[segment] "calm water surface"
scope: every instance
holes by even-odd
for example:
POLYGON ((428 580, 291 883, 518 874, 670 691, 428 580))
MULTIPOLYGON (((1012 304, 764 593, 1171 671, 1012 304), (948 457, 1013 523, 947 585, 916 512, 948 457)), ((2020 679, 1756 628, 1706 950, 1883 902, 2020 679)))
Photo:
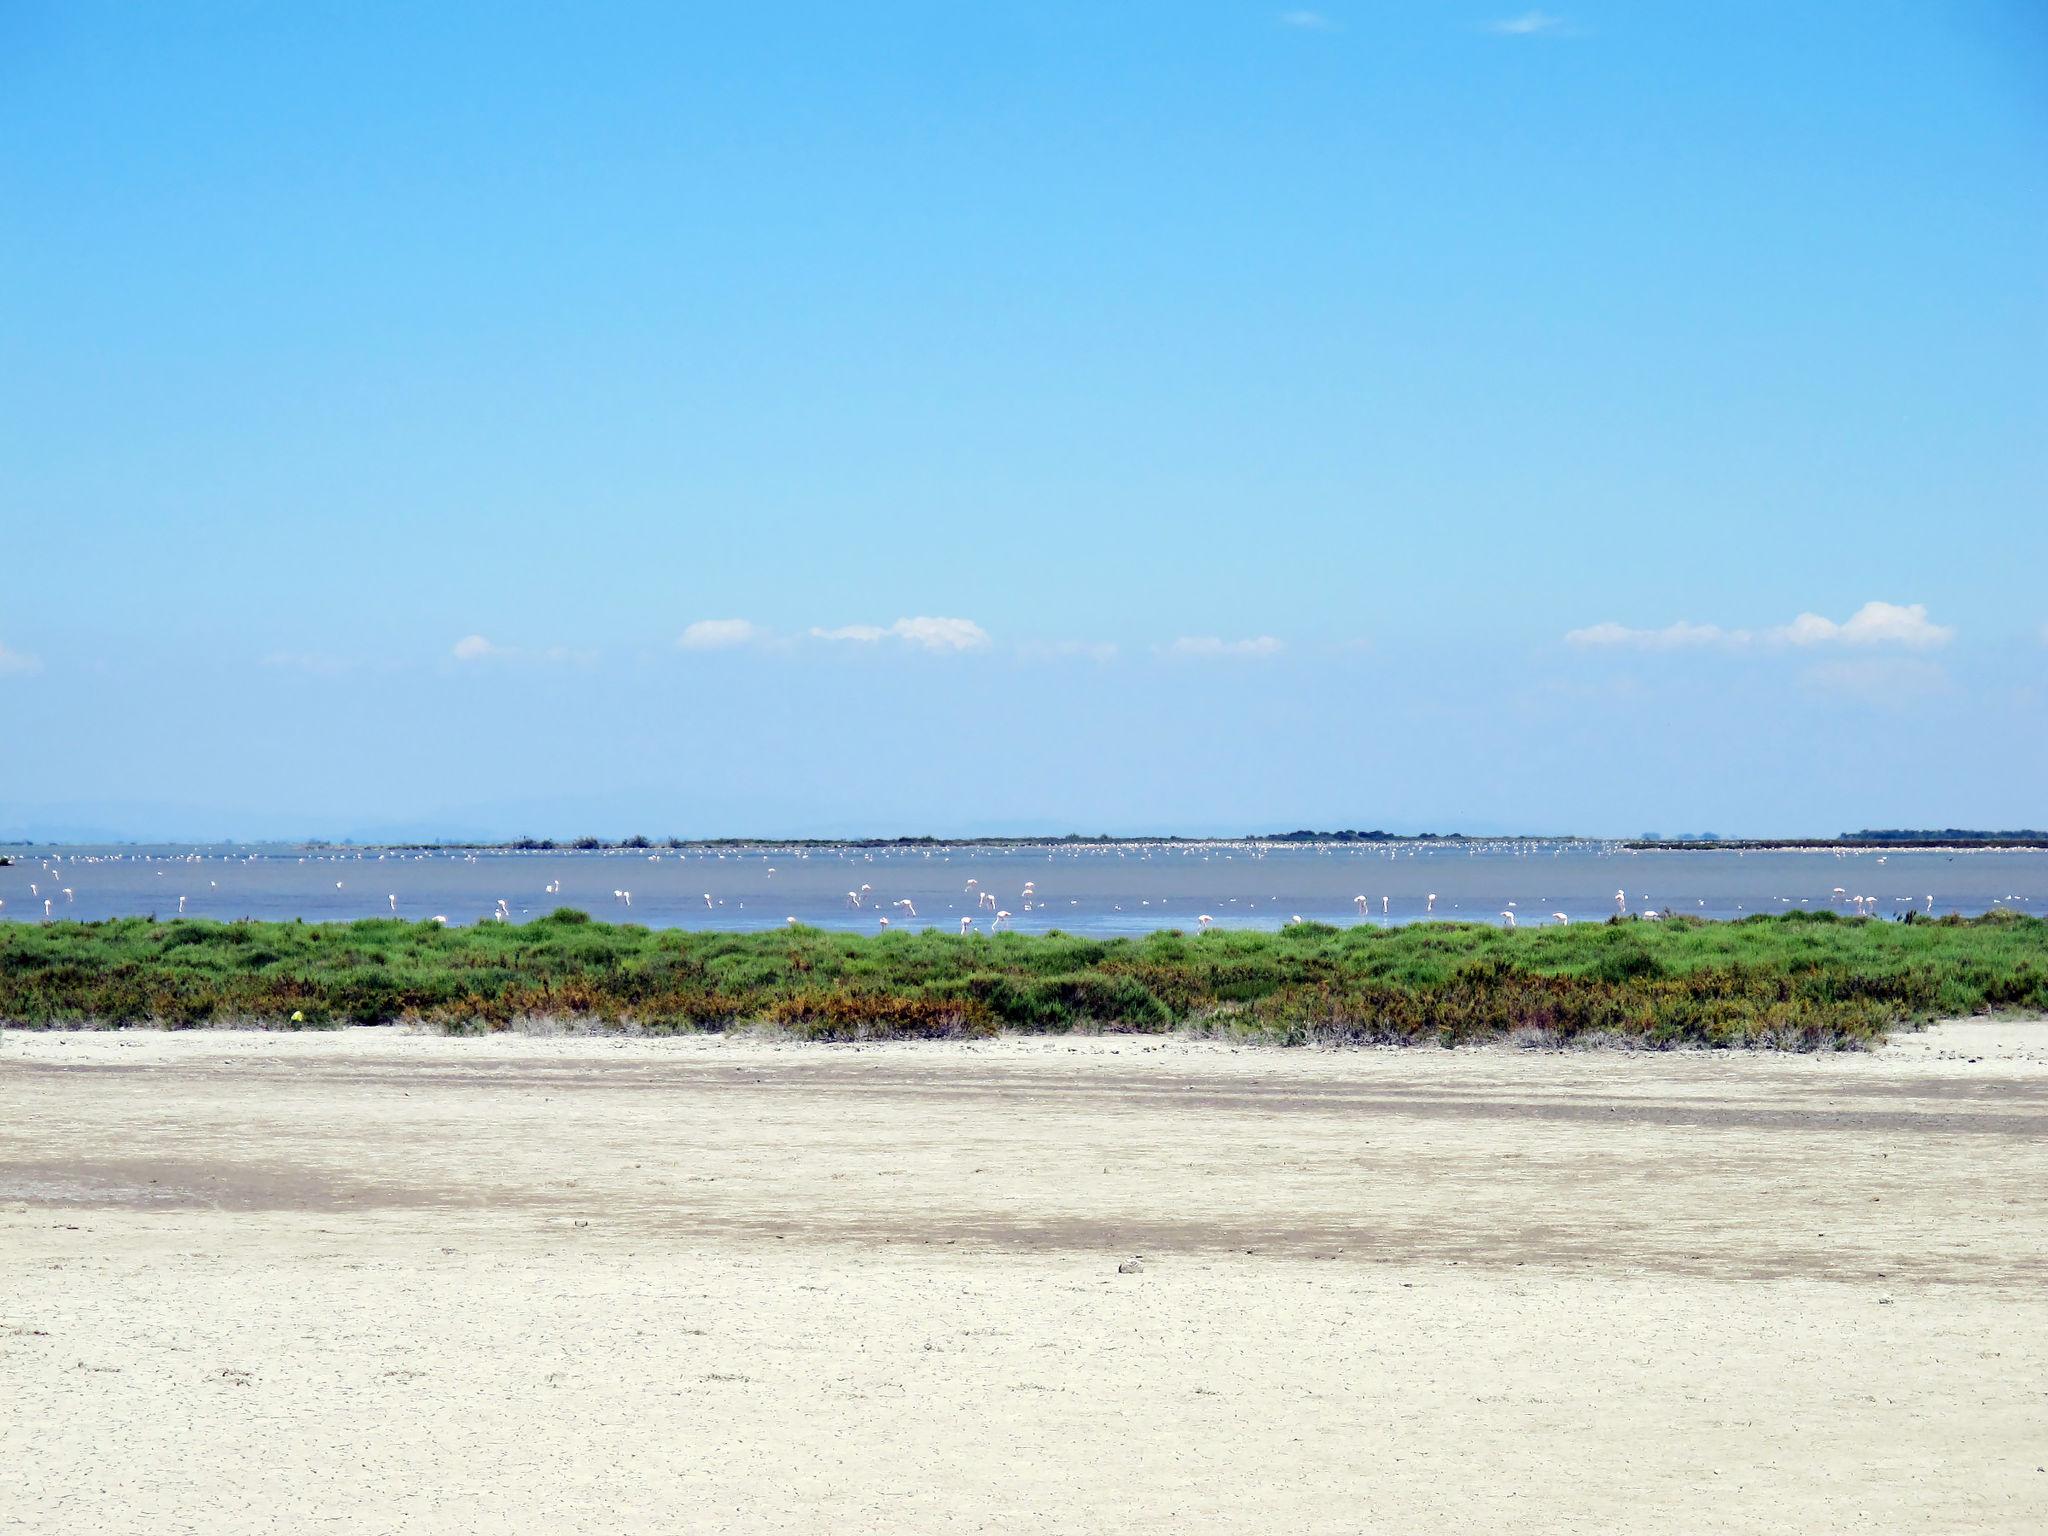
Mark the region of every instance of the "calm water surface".
POLYGON ((1717 919, 1801 908, 1853 911, 1849 898, 1865 897, 1872 912, 1978 913, 1997 907, 2048 914, 2048 852, 1975 850, 1868 852, 1633 852, 1605 842, 1493 842, 1263 847, 1237 843, 1020 849, 523 852, 412 851, 221 845, 8 848, 13 865, 0 869, 0 920, 70 919, 141 915, 187 916, 331 921, 390 915, 463 924, 491 919, 501 901, 513 922, 564 906, 656 927, 755 929, 782 926, 789 917, 819 926, 871 932, 880 926, 958 928, 964 916, 985 932, 1003 911, 1010 929, 1110 934, 1194 926, 1205 913, 1219 926, 1277 928, 1295 916, 1339 924, 1411 922, 1429 917, 1524 925, 1603 918, 1617 911, 1673 910, 1717 919))

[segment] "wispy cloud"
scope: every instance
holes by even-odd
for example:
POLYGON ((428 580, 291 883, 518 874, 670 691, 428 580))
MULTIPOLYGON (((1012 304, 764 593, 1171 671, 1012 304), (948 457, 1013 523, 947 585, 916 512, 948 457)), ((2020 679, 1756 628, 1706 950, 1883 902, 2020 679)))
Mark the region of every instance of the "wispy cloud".
POLYGON ((1277 18, 1281 26, 1296 30, 1326 32, 1338 30, 1338 23, 1322 12, 1304 9, 1294 9, 1281 12, 1277 18))
POLYGON ((990 636, 978 623, 962 618, 926 616, 900 618, 890 625, 854 624, 831 628, 815 627, 809 631, 810 637, 830 642, 872 644, 893 638, 914 647, 935 653, 954 653, 984 648, 990 644, 990 636))
POLYGON ((300 651, 276 651, 263 656, 261 663, 264 667, 277 670, 300 672, 317 676, 339 676, 351 670, 352 664, 347 660, 320 652, 300 651))
POLYGON ((1517 16, 1495 20, 1487 24, 1486 30, 1501 36, 1523 37, 1561 33, 1566 25, 1564 18, 1539 10, 1531 10, 1517 16))
POLYGON ((0 675, 25 675, 41 671, 42 662, 37 656, 12 649, 0 643, 0 675))
POLYGON ((1120 649, 1114 642, 1058 641, 1031 641, 1021 644, 1018 649, 1021 656, 1035 660, 1062 660, 1077 659, 1104 663, 1116 659, 1120 649))
POLYGON ((677 648, 696 651, 727 649, 759 643, 771 638, 770 633, 746 619, 705 619, 694 621, 686 627, 676 641, 677 648))
POLYGON ((1681 621, 1656 629, 1631 628, 1611 621, 1569 631, 1564 637, 1567 644, 1582 648, 1624 648, 1649 651, 1701 648, 1868 646, 1888 645, 1927 650, 1949 644, 1956 629, 1930 621, 1925 604, 1901 605, 1872 600, 1840 623, 1810 612, 1802 613, 1788 624, 1757 630, 1681 621))
POLYGON ((1897 708, 1911 701, 1947 691, 1951 681, 1942 665, 1929 660, 1902 657, 1873 657, 1834 660, 1814 665, 1801 673, 1800 682, 1809 691, 1885 708, 1897 708))
POLYGON ((1235 657, 1267 658, 1279 654, 1284 648, 1283 642, 1269 634, 1233 640, 1210 636, 1182 636, 1165 648, 1168 655, 1205 659, 1235 657))
POLYGON ((589 664, 597 659, 596 651, 557 646, 534 649, 499 644, 480 634, 470 634, 457 641, 451 648, 450 654, 458 663, 473 664, 489 661, 589 664))
POLYGON ((1565 636, 1566 643, 1580 647, 1623 647, 1644 650, 1655 650, 1718 645, 1751 638, 1748 631, 1728 631, 1711 624, 1697 624, 1682 620, 1660 629, 1631 628, 1609 621, 1569 631, 1565 636))

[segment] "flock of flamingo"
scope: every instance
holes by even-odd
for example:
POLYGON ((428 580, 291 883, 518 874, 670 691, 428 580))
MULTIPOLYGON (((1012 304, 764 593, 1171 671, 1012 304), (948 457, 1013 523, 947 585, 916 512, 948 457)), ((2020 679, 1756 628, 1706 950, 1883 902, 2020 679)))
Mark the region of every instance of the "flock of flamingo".
MULTIPOLYGON (((102 864, 153 866, 156 878, 163 878, 169 869, 208 862, 251 864, 282 861, 288 854, 237 851, 233 853, 182 853, 173 855, 121 852, 53 852, 38 854, 37 875, 28 882, 29 897, 41 904, 44 921, 54 920, 59 903, 76 904, 76 884, 81 867, 102 864), (44 895, 44 880, 51 882, 52 894, 44 895)), ((1270 856, 1270 849, 1251 843, 1096 845, 1087 851, 1097 856, 1151 860, 1155 849, 1166 856, 1232 859, 1240 854, 1252 861, 1270 856)), ((982 878, 967 877, 961 891, 974 910, 957 916, 959 934, 974 933, 984 921, 989 934, 1013 928, 1013 913, 982 878)), ((908 896, 890 900, 877 895, 873 883, 860 880, 844 893, 844 910, 870 914, 879 929, 920 920, 917 904, 908 896)), ((441 859, 478 864, 479 850, 433 850, 310 852, 296 856, 297 865, 329 861, 357 865, 383 861, 412 862, 441 859)), ((1871 894, 1852 894, 1849 887, 1836 884, 1829 893, 1830 904, 1864 917, 1884 915, 1887 899, 1871 894)), ((1360 920, 1397 921, 1392 896, 1358 894, 1350 902, 1360 920)), ((1671 909, 1654 905, 1639 893, 1632 903, 1626 889, 1616 889, 1613 899, 1615 913, 1656 921, 1671 909)), ((773 855, 738 849, 730 851, 696 850, 698 862, 761 859, 771 880, 779 866, 767 862, 773 855)), ((1026 913, 1055 905, 1040 895, 1036 879, 1023 879, 1017 898, 1017 909, 1026 913)), ((1931 916, 1936 902, 1931 892, 1920 897, 1890 897, 1891 911, 1917 906, 1931 916)), ((1517 928, 1527 916, 1513 899, 1496 914, 1502 927, 1517 928)), ((509 923, 517 920, 511 898, 499 897, 486 921, 509 923)), ((612 899, 623 912, 634 911, 633 890, 619 884, 611 889, 612 899)), ((1373 848, 1370 856, 1394 859, 1416 857, 1417 848, 1373 848)), ((836 851, 841 861, 874 864, 874 853, 847 849, 836 851)), ((1422 894, 1420 917, 1437 916, 1438 892, 1422 894)), ((563 895, 563 879, 557 875, 545 881, 540 894, 551 898, 563 895)), ((396 890, 384 895, 388 915, 402 916, 402 898, 396 890)), ((1204 934, 1219 925, 1215 912, 1200 912, 1194 920, 1204 934)), ((1565 910, 1552 910, 1547 915, 1548 924, 1567 927, 1574 919, 1565 910)), ((713 913, 728 903, 705 890, 701 897, 705 911, 713 913)), ((1488 851, 1536 852, 1537 845, 1505 844, 1488 851)), ((1136 903, 1141 908, 1167 908, 1169 900, 1146 897, 1136 903)), ((807 861, 813 850, 799 847, 786 850, 782 856, 807 861)), ((187 914, 190 895, 182 892, 174 898, 177 914, 187 914)), ((2026 897, 2011 894, 1990 904, 2025 904, 2026 897)), ((1245 897, 1246 910, 1254 910, 1261 900, 1278 901, 1275 897, 1245 897)), ((1421 850, 1427 857, 1450 851, 1446 845, 1421 850)), ((659 864, 666 855, 657 852, 644 855, 648 862, 659 864)), ((519 856, 483 849, 483 858, 519 856)), ((219 879, 207 879, 207 894, 218 892, 219 879)), ((1110 911, 1120 914, 1126 910, 1122 901, 1111 901, 1110 911)), ((429 920, 446 925, 448 915, 436 912, 429 920)), ((346 891, 347 881, 339 878, 333 882, 335 891, 346 891)), ((955 849, 965 858, 978 857, 977 850, 955 849)), ((1298 913, 1286 919, 1289 926, 1306 920, 1298 913)), ((607 850, 595 857, 616 859, 621 854, 607 850)), ((1795 898, 1782 896, 1776 902, 1790 907, 1795 898)), ((667 855, 685 863, 691 855, 672 853, 667 855)), ((0 918, 7 916, 5 898, 0 896, 0 918)), ((1069 909, 1081 906, 1079 897, 1066 900, 1069 909)), ((1879 855, 1872 864, 1883 867, 1888 859, 1879 855)), ((793 926, 801 920, 793 914, 784 920, 793 926)), ((1563 848, 1543 849, 1555 858, 1563 848)), ((1015 858, 1019 851, 1007 848, 1000 851, 1015 858)), ((922 850, 922 859, 932 860, 933 851, 922 850)), ((941 854, 941 862, 951 862, 951 852, 941 854)), ((1054 860, 1057 852, 1045 852, 1048 863, 1054 860)), ((740 896, 736 904, 744 909, 747 900, 740 896)), ((1467 847, 1468 856, 1481 850, 1467 847)))

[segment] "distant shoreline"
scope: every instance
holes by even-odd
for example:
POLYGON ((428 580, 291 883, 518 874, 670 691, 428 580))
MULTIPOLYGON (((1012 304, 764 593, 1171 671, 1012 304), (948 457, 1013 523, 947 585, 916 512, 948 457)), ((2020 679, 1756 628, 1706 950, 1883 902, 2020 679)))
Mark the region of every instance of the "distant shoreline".
MULTIPOLYGON (((842 849, 859 851, 1134 847, 1149 846, 1336 846, 1508 844, 1592 844, 1634 852, 1756 852, 2048 850, 2048 832, 1903 834, 1850 834, 1829 838, 1624 838, 1554 833, 1480 834, 1421 832, 1416 834, 1346 831, 1201 836, 1185 834, 942 837, 927 835, 831 838, 720 837, 522 838, 498 840, 199 838, 24 840, 0 843, 10 849, 197 847, 277 847, 366 850, 522 853, 842 849)), ((0 867, 14 862, 8 854, 0 853, 0 867)))
POLYGON ((1992 850, 2048 850, 2048 836, 2034 837, 1936 838, 1876 838, 1794 839, 1624 840, 1618 845, 1630 851, 1791 851, 1880 850, 1953 851, 1992 850))

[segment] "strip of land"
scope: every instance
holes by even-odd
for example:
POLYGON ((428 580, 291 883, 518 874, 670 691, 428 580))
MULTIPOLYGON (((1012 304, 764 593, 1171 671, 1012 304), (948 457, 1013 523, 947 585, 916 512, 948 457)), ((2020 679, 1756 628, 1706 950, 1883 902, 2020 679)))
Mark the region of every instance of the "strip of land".
POLYGON ((1928 921, 1843 920, 1828 912, 1709 922, 1682 917, 1519 929, 1441 922, 1390 928, 1296 923, 1277 932, 1168 930, 1133 939, 901 931, 859 936, 798 926, 762 933, 656 931, 564 910, 535 921, 454 927, 393 919, 337 924, 128 920, 0 925, 0 1021, 30 1026, 425 1023, 453 1030, 498 1030, 536 1019, 667 1032, 762 1027, 807 1039, 951 1038, 1109 1029, 1291 1044, 1479 1043, 1511 1036, 1545 1044, 1613 1043, 1838 1049, 1870 1046, 1901 1026, 1944 1015, 2048 1009, 2048 921, 2006 913, 1928 921))
POLYGON ((1869 1053, 1289 1051, 1123 1036, 821 1047, 726 1038, 464 1037, 406 1030, 13 1032, 0 1036, 0 1505, 8 1531, 731 1531, 2028 1531, 2048 1526, 2048 1024, 1945 1023, 1869 1053))

